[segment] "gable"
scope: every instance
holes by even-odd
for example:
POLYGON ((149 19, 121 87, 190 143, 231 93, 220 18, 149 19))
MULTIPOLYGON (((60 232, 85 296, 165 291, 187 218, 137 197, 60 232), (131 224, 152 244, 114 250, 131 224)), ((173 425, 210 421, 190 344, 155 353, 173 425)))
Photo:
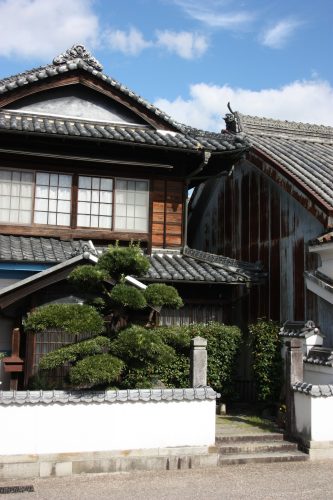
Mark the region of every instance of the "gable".
POLYGON ((22 113, 28 113, 59 117, 65 117, 98 122, 103 122, 125 124, 148 125, 143 119, 120 103, 102 94, 80 84, 76 84, 42 91, 36 94, 29 95, 5 106, 4 109, 15 111, 22 113))

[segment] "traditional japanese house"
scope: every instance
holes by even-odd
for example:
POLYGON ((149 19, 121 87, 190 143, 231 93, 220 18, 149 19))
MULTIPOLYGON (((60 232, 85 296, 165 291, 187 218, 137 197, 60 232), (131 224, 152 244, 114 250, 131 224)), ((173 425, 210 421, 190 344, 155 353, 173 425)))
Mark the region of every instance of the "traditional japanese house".
POLYGON ((227 129, 235 134, 245 133, 252 145, 245 158, 238 162, 231 173, 218 181, 210 180, 198 188, 193 198, 189 227, 190 244, 205 251, 220 253, 232 258, 255 262, 260 260, 268 273, 268 280, 264 286, 242 300, 242 313, 250 319, 266 317, 283 322, 287 320, 301 321, 312 320, 318 325, 325 336, 324 343, 333 345, 332 276, 329 259, 332 254, 331 233, 319 238, 318 236, 331 230, 333 219, 333 128, 329 127, 246 116, 235 113, 226 116, 227 129), (319 254, 323 262, 320 266, 319 254), (304 277, 306 271, 306 284, 304 277))
MULTIPOLYGON (((144 281, 169 282, 178 287, 185 301, 185 307, 178 315, 168 310, 161 319, 162 323, 205 321, 212 319, 227 321, 232 319, 233 284, 247 293, 247 286, 261 282, 262 274, 259 266, 189 249, 187 245, 187 205, 188 189, 213 176, 228 175, 233 165, 248 150, 248 143, 242 134, 205 132, 179 123, 103 72, 101 64, 81 45, 75 45, 48 65, 0 80, 0 244, 0 314, 1 318, 0 351, 11 352, 11 329, 21 327, 22 317, 33 307, 54 301, 79 301, 66 286, 65 278, 75 265, 98 258, 99 251, 116 240, 125 245, 131 240, 140 241, 143 249, 150 258, 151 267, 144 281)), ((12 362, 11 370, 25 371, 25 383, 37 361, 37 356, 64 342, 40 340, 38 354, 36 344, 30 346, 28 363, 26 357, 27 349, 23 338, 20 349, 13 336, 13 350, 21 362, 12 362)), ((4 388, 9 381, 4 377, 4 388)))

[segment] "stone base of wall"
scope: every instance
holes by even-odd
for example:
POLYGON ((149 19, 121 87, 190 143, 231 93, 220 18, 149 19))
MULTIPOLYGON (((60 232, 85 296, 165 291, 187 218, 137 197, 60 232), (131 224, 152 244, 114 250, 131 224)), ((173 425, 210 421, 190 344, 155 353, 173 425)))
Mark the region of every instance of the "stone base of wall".
POLYGON ((300 448, 309 455, 310 459, 314 460, 333 459, 333 441, 308 441, 300 439, 300 448))
POLYGON ((0 455, 0 479, 10 479, 61 476, 79 474, 125 472, 134 471, 188 469, 197 468, 216 467, 218 463, 217 447, 177 447, 171 448, 136 450, 76 453, 69 453, 37 455, 0 455))

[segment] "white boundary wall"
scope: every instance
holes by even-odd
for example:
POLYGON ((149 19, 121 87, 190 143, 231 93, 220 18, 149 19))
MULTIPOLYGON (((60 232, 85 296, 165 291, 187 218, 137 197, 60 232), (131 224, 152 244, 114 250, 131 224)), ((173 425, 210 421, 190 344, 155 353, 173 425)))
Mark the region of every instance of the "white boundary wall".
POLYGON ((295 419, 297 436, 299 437, 305 446, 311 458, 319 459, 326 458, 333 458, 333 397, 315 396, 300 392, 294 392, 295 404, 295 419))
POLYGON ((57 397, 46 401, 44 395, 31 402, 31 392, 27 398, 15 403, 13 399, 0 405, 1 439, 0 455, 68 453, 119 450, 150 449, 191 446, 210 446, 215 444, 215 417, 216 393, 210 388, 139 391, 108 391, 111 397, 100 402, 84 402, 80 396, 64 403, 56 402, 57 397))

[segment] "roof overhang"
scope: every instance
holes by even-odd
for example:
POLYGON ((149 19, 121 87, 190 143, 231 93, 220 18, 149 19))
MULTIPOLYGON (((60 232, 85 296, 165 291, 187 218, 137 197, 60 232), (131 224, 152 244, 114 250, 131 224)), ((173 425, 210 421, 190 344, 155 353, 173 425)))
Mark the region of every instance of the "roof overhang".
POLYGON ((50 285, 54 284, 67 278, 70 273, 77 265, 88 264, 94 264, 98 261, 97 257, 88 252, 84 252, 84 253, 67 260, 61 263, 51 267, 32 276, 19 281, 11 285, 0 290, 0 309, 4 309, 21 299, 50 285))

